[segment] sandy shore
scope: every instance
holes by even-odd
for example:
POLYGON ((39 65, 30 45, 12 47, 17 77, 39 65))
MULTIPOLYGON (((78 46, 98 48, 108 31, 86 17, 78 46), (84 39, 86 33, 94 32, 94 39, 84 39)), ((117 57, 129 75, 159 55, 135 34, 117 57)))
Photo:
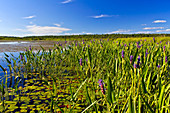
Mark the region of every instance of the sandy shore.
MULTIPOLYGON (((64 44, 65 42, 66 41, 11 41, 7 40, 9 41, 4 40, 0 40, 0 52, 11 52, 24 51, 29 48, 30 44, 31 46, 34 50, 39 50, 41 49, 40 45, 46 49, 48 49, 54 47, 54 44, 57 44, 57 42, 64 44), (10 43, 12 42, 12 44, 10 43)), ((69 43, 71 43, 70 41, 69 43)))

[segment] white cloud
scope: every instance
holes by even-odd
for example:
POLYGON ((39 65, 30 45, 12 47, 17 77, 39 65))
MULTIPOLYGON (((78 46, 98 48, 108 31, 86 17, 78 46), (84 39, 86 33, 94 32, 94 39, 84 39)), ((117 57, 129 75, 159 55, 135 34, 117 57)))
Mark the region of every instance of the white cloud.
POLYGON ((31 19, 37 17, 34 15, 26 17, 23 17, 23 19, 31 19))
POLYGON ((54 35, 62 33, 66 31, 70 31, 71 29, 59 27, 44 26, 30 25, 25 27, 27 28, 25 29, 16 29, 17 31, 26 32, 30 32, 31 34, 42 35, 54 35))
POLYGON ((66 33, 63 35, 86 35, 95 34, 93 33, 84 32, 80 33, 66 33))
POLYGON ((102 15, 92 16, 90 17, 95 18, 101 18, 108 17, 117 16, 119 15, 108 15, 100 14, 102 15))
POLYGON ((158 30, 155 32, 170 32, 170 29, 165 29, 167 30, 158 30))
POLYGON ((142 29, 147 30, 158 29, 164 29, 164 27, 146 27, 142 29))
POLYGON ((59 27, 62 25, 59 24, 53 24, 59 27))
POLYGON ((72 0, 67 0, 62 2, 60 2, 64 4, 72 2, 72 0))
POLYGON ((133 30, 125 30, 119 29, 119 30, 107 33, 109 34, 120 33, 128 33, 132 31, 133 30))
POLYGON ((151 23, 166 23, 168 21, 164 20, 156 20, 151 23))
POLYGON ((150 31, 139 31, 137 32, 133 32, 136 34, 147 34, 154 33, 156 32, 150 31))
POLYGON ((32 20, 31 22, 28 23, 33 24, 32 20))

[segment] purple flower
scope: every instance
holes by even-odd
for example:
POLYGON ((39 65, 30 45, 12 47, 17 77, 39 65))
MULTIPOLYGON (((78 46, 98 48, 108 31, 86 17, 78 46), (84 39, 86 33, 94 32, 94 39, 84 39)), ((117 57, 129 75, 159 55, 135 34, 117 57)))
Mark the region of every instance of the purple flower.
POLYGON ((124 50, 122 50, 122 58, 124 58, 124 50))
POLYGON ((85 44, 84 40, 83 43, 84 44, 85 44))
POLYGON ((155 38, 153 36, 153 40, 155 43, 155 38))
POLYGON ((86 59, 86 62, 88 62, 88 59, 86 59))
POLYGON ((137 48, 140 48, 141 47, 137 42, 137 48))
POLYGON ((109 41, 109 39, 106 40, 109 41))
POLYGON ((159 42, 162 43, 162 41, 159 42))
POLYGON ((165 43, 168 44, 168 42, 165 43))
POLYGON ((160 65, 156 66, 159 68, 160 68, 160 65))
POLYGON ((80 58, 80 62, 79 63, 81 67, 82 65, 82 58, 80 58))
POLYGON ((102 45, 101 43, 101 47, 104 47, 102 45))
POLYGON ((65 41, 65 45, 67 42, 68 41, 65 41))
POLYGON ((77 42, 76 41, 75 46, 77 46, 77 42))
POLYGON ((148 53, 148 49, 146 49, 146 52, 145 57, 147 57, 148 53))
POLYGON ((90 47, 90 45, 87 46, 90 47))
POLYGON ((99 79, 98 84, 99 82, 99 86, 104 85, 104 83, 102 79, 99 79))
POLYGON ((146 41, 146 40, 147 39, 143 40, 146 41))
POLYGON ((23 57, 20 53, 20 59, 23 60, 23 57))
POLYGON ((124 48, 125 47, 128 45, 124 44, 124 48))
POLYGON ((27 48, 25 51, 27 52, 27 48))
POLYGON ((133 67, 136 69, 137 68, 137 64, 134 63, 133 67))
POLYGON ((137 63, 137 68, 139 68, 140 60, 140 56, 138 56, 137 63))
POLYGON ((133 55, 131 55, 130 58, 130 64, 131 64, 133 59, 133 55))
POLYGON ((102 41, 102 39, 99 40, 102 41))
POLYGON ((29 49, 31 52, 31 46, 30 44, 29 49))
POLYGON ((99 87, 100 87, 103 95, 105 95, 104 83, 102 79, 99 79, 98 84, 99 82, 99 87))
POLYGON ((164 45, 163 50, 165 52, 166 45, 165 47, 164 45))
POLYGON ((168 57, 166 55, 165 57, 165 63, 169 62, 168 61, 168 57))

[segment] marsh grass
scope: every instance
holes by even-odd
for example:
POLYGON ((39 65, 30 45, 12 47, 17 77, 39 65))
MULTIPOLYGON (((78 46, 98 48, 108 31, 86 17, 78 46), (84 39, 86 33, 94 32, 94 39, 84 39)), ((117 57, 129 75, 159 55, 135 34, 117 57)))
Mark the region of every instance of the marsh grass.
POLYGON ((30 111, 39 112, 61 112, 65 113, 80 112, 109 112, 114 113, 120 112, 139 113, 146 112, 167 113, 169 112, 170 94, 169 96, 170 88, 170 80, 169 76, 170 52, 169 42, 167 42, 170 38, 157 38, 155 43, 152 38, 144 40, 144 38, 134 39, 126 38, 128 39, 106 40, 95 40, 80 42, 74 42, 65 50, 66 45, 64 46, 56 45, 48 51, 42 50, 35 53, 32 48, 24 53, 19 53, 24 57, 13 58, 5 57, 12 72, 10 76, 5 73, 6 70, 1 66, 4 72, 4 77, 14 76, 14 83, 13 87, 8 87, 7 82, 1 83, 0 92, 1 99, 0 100, 0 112, 32 112, 30 111), (102 86, 98 83, 101 78, 103 82, 102 86), (130 56, 133 55, 133 60, 130 62, 130 56), (17 85, 22 82, 23 86, 17 85), (169 57, 167 62, 165 56, 169 57), (124 56, 122 56, 122 51, 124 51, 124 56), (9 62, 11 58, 14 62, 9 62))

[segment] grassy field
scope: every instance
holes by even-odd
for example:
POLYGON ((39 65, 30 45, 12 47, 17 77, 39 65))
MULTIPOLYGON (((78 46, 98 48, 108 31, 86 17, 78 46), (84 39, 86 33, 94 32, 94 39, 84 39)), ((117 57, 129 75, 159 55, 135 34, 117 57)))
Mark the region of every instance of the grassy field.
POLYGON ((60 44, 56 45, 48 51, 43 49, 37 53, 33 52, 33 47, 23 53, 18 57, 9 58, 7 54, 6 57, 11 74, 7 75, 6 69, 1 66, 4 72, 4 78, 0 85, 0 112, 36 112, 43 113, 47 112, 68 113, 80 112, 85 113, 93 112, 98 113, 103 113, 107 112, 114 113, 121 113, 125 112, 132 113, 141 113, 145 112, 160 113, 166 113, 170 112, 170 67, 169 68, 170 62, 169 58, 170 56, 170 37, 164 37, 148 38, 142 37, 144 38, 120 38, 112 40, 113 39, 93 39, 90 41, 83 41, 73 42, 70 46, 66 41, 64 46, 60 44))

